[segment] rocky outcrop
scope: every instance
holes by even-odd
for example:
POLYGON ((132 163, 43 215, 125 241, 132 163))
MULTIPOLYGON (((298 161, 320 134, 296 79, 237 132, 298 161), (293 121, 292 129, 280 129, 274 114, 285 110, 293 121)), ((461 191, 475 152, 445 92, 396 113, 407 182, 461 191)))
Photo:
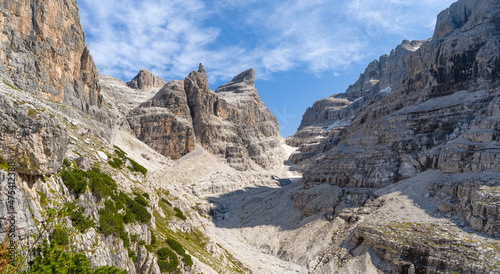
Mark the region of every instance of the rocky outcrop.
POLYGON ((265 106, 260 99, 254 86, 255 80, 255 74, 253 69, 245 71, 237 76, 230 82, 218 88, 215 92, 210 90, 208 83, 208 78, 204 66, 200 64, 198 71, 191 72, 183 81, 171 81, 166 85, 151 99, 130 112, 127 117, 129 123, 132 130, 138 138, 162 154, 176 159, 181 157, 194 149, 195 140, 201 143, 204 148, 223 159, 231 166, 238 170, 247 170, 258 166, 269 169, 275 166, 283 160, 283 153, 281 147, 279 130, 276 119, 265 106))
POLYGON ((227 163, 238 170, 245 170, 251 167, 251 161, 264 168, 271 168, 282 161, 283 155, 280 144, 280 134, 276 119, 265 106, 260 99, 254 86, 255 80, 255 73, 253 69, 248 70, 233 78, 232 81, 220 87, 215 92, 209 91, 208 80, 204 67, 200 64, 199 70, 190 73, 184 81, 188 102, 193 118, 193 123, 196 136, 203 146, 216 155, 226 159, 227 163))
POLYGON ((85 41, 85 34, 80 23, 77 4, 74 0, 52 0, 43 2, 37 1, 5 1, 0 8, 0 20, 2 28, 0 35, 0 58, 14 84, 20 89, 40 94, 45 98, 64 103, 104 120, 105 116, 98 110, 102 103, 98 78, 98 72, 85 41))
MULTIPOLYGON (((19 174, 34 175, 54 174, 60 167, 64 158, 69 140, 67 132, 59 119, 49 114, 44 105, 38 104, 35 100, 29 103, 13 100, 9 95, 2 92, 0 95, 0 141, 1 147, 0 158, 0 162, 7 163, 15 162, 16 170, 19 174)), ((0 88, 10 89, 4 86, 0 88)))
MULTIPOLYGON (((315 146, 319 143, 324 141, 329 142, 327 137, 333 135, 337 136, 337 132, 350 125, 358 113, 365 109, 370 105, 391 93, 393 89, 397 89, 402 87, 402 81, 407 74, 406 67, 406 61, 410 55, 418 49, 425 41, 412 41, 404 40, 401 45, 397 46, 395 50, 391 51, 390 55, 382 55, 379 59, 372 61, 358 79, 355 84, 349 86, 345 93, 340 93, 318 101, 314 103, 312 107, 308 108, 303 116, 301 124, 296 134, 287 139, 287 144, 298 147, 305 146, 301 150, 320 152, 322 151, 315 146)), ((308 155, 302 155, 299 159, 308 158, 308 155)))
POLYGON ((186 95, 183 82, 174 80, 165 85, 153 98, 143 103, 138 107, 129 112, 127 119, 132 130, 137 137, 156 151, 173 159, 177 159, 193 150, 195 146, 195 136, 189 107, 188 107, 186 95))
POLYGON ((144 69, 140 71, 139 72, 131 81, 127 82, 127 86, 131 88, 143 90, 145 90, 153 88, 162 88, 167 82, 159 77, 155 75, 146 69, 144 69))
POLYGON ((302 153, 291 158, 301 164, 307 186, 326 182, 340 186, 359 187, 380 187, 414 175, 425 169, 440 169, 446 172, 458 172, 496 170, 500 168, 498 156, 499 147, 497 139, 498 117, 497 97, 500 75, 499 65, 500 33, 497 22, 500 12, 500 4, 495 1, 482 2, 462 0, 454 4, 446 11, 439 15, 434 39, 422 43, 405 41, 388 56, 383 56, 377 61, 370 64, 359 80, 344 93, 334 97, 346 99, 353 103, 334 109, 319 101, 316 107, 307 111, 297 134, 288 141, 300 145, 302 153), (314 131, 322 135, 312 137, 320 142, 315 144, 311 139, 300 138, 312 127, 324 129, 314 131))

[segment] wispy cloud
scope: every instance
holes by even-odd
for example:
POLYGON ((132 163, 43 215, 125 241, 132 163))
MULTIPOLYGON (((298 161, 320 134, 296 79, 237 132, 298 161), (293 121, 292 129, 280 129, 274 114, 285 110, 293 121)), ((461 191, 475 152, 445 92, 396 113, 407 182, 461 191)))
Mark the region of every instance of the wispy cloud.
POLYGON ((236 74, 250 67, 256 68, 259 77, 272 77, 273 73, 299 69, 316 74, 328 73, 333 74, 347 68, 354 62, 358 62, 377 52, 373 39, 388 34, 411 34, 413 29, 429 25, 440 10, 449 5, 453 0, 422 0, 418 1, 402 0, 344 0, 340 1, 326 0, 299 0, 289 1, 267 0, 221 0, 217 1, 187 0, 145 0, 141 1, 125 0, 78 0, 81 18, 88 37, 88 44, 101 72, 125 79, 131 79, 141 68, 147 68, 166 79, 183 78, 201 62, 206 66, 212 83, 229 79, 236 74))

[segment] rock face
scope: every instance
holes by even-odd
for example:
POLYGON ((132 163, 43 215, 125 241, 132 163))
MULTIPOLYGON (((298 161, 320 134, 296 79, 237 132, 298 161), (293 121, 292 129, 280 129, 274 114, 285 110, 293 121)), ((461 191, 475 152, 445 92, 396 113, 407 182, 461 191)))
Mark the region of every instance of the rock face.
POLYGON ((5 1, 0 9, 0 20, 2 28, 0 35, 0 51, 1 65, 6 68, 10 77, 16 86, 23 90, 31 91, 39 94, 45 98, 64 103, 98 117, 103 118, 94 107, 100 107, 102 103, 98 78, 98 72, 85 41, 85 34, 80 23, 77 4, 74 0, 52 0, 48 1, 5 1))
POLYGON ((167 82, 159 77, 155 75, 146 69, 144 69, 139 72, 131 81, 127 82, 127 86, 131 88, 145 90, 153 88, 162 88, 167 82))
POLYGON ((484 12, 483 5, 476 9, 474 1, 460 1, 439 15, 434 39, 423 43, 405 41, 388 56, 382 56, 379 61, 371 63, 359 80, 344 93, 334 97, 348 99, 343 103, 334 98, 328 98, 318 102, 306 112, 299 132, 288 142, 301 145, 303 153, 293 157, 297 162, 310 157, 317 158, 303 163, 306 183, 312 184, 325 182, 354 187, 379 187, 411 176, 420 171, 430 168, 438 168, 447 172, 479 171, 499 168, 497 156, 499 147, 496 142, 497 105, 498 79, 500 75, 498 50, 500 38, 497 23, 499 4, 495 1, 487 1, 488 12, 484 12), (464 9, 467 19, 462 18, 464 9), (456 27, 451 29, 451 21, 456 27))
MULTIPOLYGON (((299 131, 286 142, 299 147, 300 153, 290 156, 304 173, 303 180, 306 191, 328 184, 341 188, 374 190, 389 187, 394 183, 414 178, 426 171, 437 170, 446 174, 463 174, 487 172, 498 172, 500 168, 500 151, 499 138, 500 112, 498 95, 500 91, 500 2, 493 0, 484 1, 460 0, 439 15, 433 39, 421 42, 405 41, 392 52, 371 63, 356 83, 345 92, 319 101, 305 112, 299 131)), ((389 237, 382 227, 360 225, 355 233, 358 240, 371 248, 380 257, 392 262, 396 271, 439 272, 445 269, 463 272, 485 271, 486 266, 476 269, 474 265, 467 263, 459 267, 461 261, 447 261, 446 249, 434 248, 432 240, 422 238, 416 228, 416 234, 404 248, 396 248, 398 235, 389 237), (414 248, 420 241, 430 243, 425 248, 414 248)), ((437 208, 444 216, 458 214, 471 229, 491 237, 498 237, 498 180, 480 178, 476 180, 459 179, 445 186, 435 186, 443 202, 437 208)), ((482 253, 470 246, 476 252, 463 260, 472 260, 482 253)), ((405 233, 406 228, 392 224, 388 226, 405 233)), ((444 245, 453 246, 453 242, 443 241, 444 245)), ((460 253, 459 249, 451 247, 451 251, 460 253)), ((431 226, 423 230, 433 230, 431 226)))
POLYGON ((283 161, 283 154, 280 143, 280 136, 276 118, 270 112, 261 101, 254 86, 255 80, 255 74, 253 69, 244 72, 237 76, 230 82, 220 87, 214 92, 209 89, 207 73, 201 63, 199 70, 191 72, 183 81, 172 81, 165 85, 155 97, 130 112, 128 118, 130 126, 137 137, 162 154, 177 159, 194 149, 195 139, 203 145, 207 150, 225 160, 229 165, 238 170, 247 170, 256 165, 268 169, 283 161))
MULTIPOLYGON (((47 112, 43 105, 39 105, 36 101, 31 101, 31 103, 19 102, 2 92, 0 96, 0 137, 1 143, 0 161, 5 163, 14 162, 16 166, 16 171, 21 174, 32 175, 38 175, 53 174, 60 168, 66 151, 69 138, 65 129, 60 120, 54 117, 47 112)), ((1 89, 10 89, 3 83, 1 89)))
POLYGON ((177 159, 193 150, 195 146, 195 136, 191 117, 190 110, 187 104, 187 100, 183 82, 174 80, 165 85, 154 97, 133 110, 129 113, 127 118, 131 128, 137 137, 162 155, 169 156, 173 159, 177 159))

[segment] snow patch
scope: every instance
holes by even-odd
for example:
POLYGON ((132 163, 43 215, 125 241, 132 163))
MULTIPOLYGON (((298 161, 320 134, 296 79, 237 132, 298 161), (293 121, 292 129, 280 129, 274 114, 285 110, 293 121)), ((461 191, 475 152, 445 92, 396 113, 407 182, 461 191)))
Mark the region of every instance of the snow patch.
POLYGON ((338 120, 336 121, 327 128, 327 130, 330 130, 335 128, 349 126, 351 124, 349 119, 345 119, 341 120, 338 120))
POLYGON ((356 99, 351 103, 354 103, 364 98, 365 97, 361 97, 356 99))
POLYGON ((377 94, 381 94, 386 95, 390 94, 392 92, 392 88, 390 87, 388 87, 384 89, 379 91, 377 94))

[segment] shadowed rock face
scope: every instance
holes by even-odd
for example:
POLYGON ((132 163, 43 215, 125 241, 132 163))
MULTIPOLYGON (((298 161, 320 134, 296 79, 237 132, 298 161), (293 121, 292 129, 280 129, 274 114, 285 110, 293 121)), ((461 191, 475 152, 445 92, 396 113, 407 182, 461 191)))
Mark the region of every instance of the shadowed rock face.
POLYGON ((204 68, 200 63, 199 70, 191 72, 183 81, 173 81, 164 86, 156 96, 130 112, 127 118, 132 129, 138 138, 143 141, 162 154, 176 159, 181 157, 194 149, 195 139, 203 145, 207 150, 225 160, 229 165, 238 170, 246 170, 251 168, 253 162, 264 168, 271 168, 283 161, 279 130, 276 119, 264 105, 257 94, 254 86, 255 80, 255 74, 253 69, 248 70, 234 77, 232 81, 218 88, 215 92, 209 89, 207 74, 204 68))
POLYGON ((154 88, 162 88, 167 82, 149 71, 145 69, 139 72, 131 81, 127 82, 127 85, 131 88, 144 90, 154 88))
MULTIPOLYGON (((388 56, 383 56, 369 65, 358 81, 345 92, 319 101, 306 111, 300 129, 287 142, 300 147, 300 154, 292 155, 291 160, 300 164, 306 188, 310 188, 326 183, 342 187, 367 188, 379 188, 416 175, 428 169, 438 169, 446 173, 455 174, 466 172, 500 171, 500 131, 500 111, 498 95, 500 91, 500 2, 491 0, 486 1, 460 0, 439 15, 433 40, 414 42, 405 41, 388 56)), ((468 202, 470 213, 462 213, 472 228, 492 236, 496 235, 490 227, 498 227, 497 222, 481 223, 477 207, 468 202)), ((483 210, 496 219, 498 214, 490 214, 495 206, 483 210)), ((478 198, 478 194, 466 194, 478 198)), ((466 186, 457 186, 458 190, 466 186)))
POLYGON ((50 0, 48 1, 4 1, 0 8, 0 19, 2 27, 0 33, 0 54, 1 60, 0 65, 5 66, 14 84, 21 89, 36 92, 45 98, 65 103, 102 119, 104 118, 92 106, 100 107, 102 100, 100 95, 99 74, 85 42, 85 34, 80 23, 77 4, 74 0, 50 0))

